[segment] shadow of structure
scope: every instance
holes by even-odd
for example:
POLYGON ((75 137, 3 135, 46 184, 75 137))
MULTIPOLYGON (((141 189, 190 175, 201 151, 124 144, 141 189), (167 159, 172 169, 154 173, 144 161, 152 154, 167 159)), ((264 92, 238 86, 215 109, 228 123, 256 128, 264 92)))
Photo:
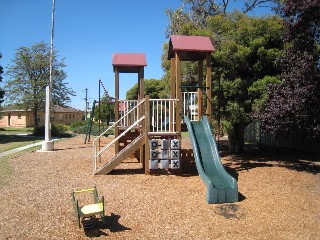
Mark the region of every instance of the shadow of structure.
POLYGON ((105 216, 104 219, 104 223, 99 219, 95 227, 87 229, 84 229, 85 235, 88 237, 96 237, 105 236, 109 235, 105 230, 109 229, 110 232, 119 232, 129 230, 131 230, 131 228, 129 228, 119 223, 120 216, 113 213, 112 212, 110 216, 105 216))
POLYGON ((224 165, 227 171, 232 175, 234 174, 233 171, 239 172, 240 171, 246 171, 254 168, 263 167, 284 167, 291 170, 308 172, 309 173, 316 174, 320 172, 320 158, 319 154, 309 152, 305 152, 292 149, 282 148, 259 144, 245 144, 245 151, 240 154, 230 154, 225 151, 227 148, 225 143, 221 146, 222 150, 221 155, 229 158, 228 163, 225 163, 224 165))

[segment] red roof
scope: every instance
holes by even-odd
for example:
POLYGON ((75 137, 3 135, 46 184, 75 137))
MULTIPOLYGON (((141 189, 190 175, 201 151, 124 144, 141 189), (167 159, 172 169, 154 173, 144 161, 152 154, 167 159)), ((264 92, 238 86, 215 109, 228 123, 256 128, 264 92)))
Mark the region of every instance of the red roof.
POLYGON ((181 60, 189 60, 187 61, 196 60, 200 60, 205 58, 206 53, 210 53, 214 51, 215 49, 209 37, 203 36, 195 36, 175 35, 171 35, 170 37, 168 55, 168 59, 170 59, 174 56, 174 52, 178 52, 177 51, 181 53, 181 60))
POLYGON ((147 66, 145 54, 141 53, 114 53, 112 57, 112 62, 114 69, 117 68, 119 72, 124 72, 129 73, 133 72, 134 73, 138 72, 140 67, 142 67, 147 66))

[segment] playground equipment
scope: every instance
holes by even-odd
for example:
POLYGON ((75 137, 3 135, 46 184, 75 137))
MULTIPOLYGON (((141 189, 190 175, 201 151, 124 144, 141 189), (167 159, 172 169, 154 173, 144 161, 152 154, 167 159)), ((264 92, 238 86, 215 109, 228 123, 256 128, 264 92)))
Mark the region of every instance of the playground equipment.
MULTIPOLYGON (((101 122, 102 124, 101 117, 101 104, 107 104, 114 105, 115 103, 111 97, 110 100, 111 101, 101 101, 101 87, 103 88, 105 96, 109 95, 101 80, 100 78, 99 81, 99 97, 98 101, 94 100, 92 106, 90 113, 89 119, 86 121, 88 122, 86 132, 84 143, 90 142, 92 127, 94 119, 94 115, 96 107, 97 104, 98 106, 98 128, 98 132, 100 135, 101 131, 101 122)), ((99 142, 99 147, 100 145, 100 140, 99 142)))
POLYGON ((192 141, 194 157, 196 161, 196 165, 200 176, 202 180, 205 184, 207 188, 206 199, 208 203, 215 203, 234 202, 238 201, 238 189, 236 180, 226 172, 221 162, 215 141, 214 140, 208 120, 204 115, 200 121, 195 121, 191 122, 187 115, 184 119, 187 125, 191 141, 192 141))
POLYGON ((184 123, 182 116, 187 116, 186 121, 189 125, 189 130, 193 129, 190 133, 195 138, 193 148, 197 154, 195 158, 197 167, 206 162, 206 166, 198 170, 208 187, 209 194, 207 199, 209 203, 228 201, 237 201, 238 195, 234 193, 237 189, 236 181, 226 180, 230 177, 223 178, 218 176, 219 181, 227 181, 227 185, 220 185, 216 181, 212 181, 214 174, 218 173, 224 176, 221 172, 225 171, 220 161, 217 151, 210 151, 210 147, 215 146, 215 141, 211 133, 210 125, 212 121, 211 92, 211 53, 215 50, 209 37, 197 36, 180 36, 175 35, 170 36, 168 58, 171 62, 170 87, 170 99, 151 99, 144 95, 144 86, 143 82, 146 59, 144 54, 117 53, 113 55, 112 63, 115 74, 115 123, 106 130, 115 129, 115 137, 111 142, 101 149, 96 144, 104 134, 104 132, 93 141, 94 154, 93 167, 93 174, 108 174, 133 152, 141 164, 146 175, 156 171, 168 170, 181 174, 185 172, 188 165, 187 158, 183 157, 189 154, 189 150, 181 148, 181 127, 184 123), (119 100, 119 73, 138 73, 138 100, 119 100), (181 61, 198 61, 198 80, 196 92, 181 92, 189 87, 181 84, 181 61), (208 154, 201 154, 205 150, 196 146, 198 141, 202 142, 209 141, 210 145, 206 143, 208 154), (213 169, 208 166, 212 163, 218 165, 219 161, 221 166, 213 169), (113 146, 115 150, 114 154, 106 156, 110 151, 113 146), (229 192, 229 181, 234 182, 229 192), (201 134, 206 134, 206 138, 202 141, 201 134), (207 124, 206 126, 203 119, 204 114, 207 124), (102 163, 97 159, 105 159, 102 163), (202 83, 205 78, 205 87, 202 83), (225 189, 226 194, 220 189, 225 189), (203 68, 206 72, 204 77, 203 68), (192 119, 192 125, 189 120, 192 119), (203 63, 205 61, 205 69, 203 63))
POLYGON ((95 219, 95 215, 100 215, 102 222, 104 223, 105 210, 104 205, 104 197, 99 198, 98 195, 96 187, 93 187, 93 188, 81 190, 73 190, 71 194, 72 201, 75 212, 77 217, 79 228, 81 228, 81 221, 85 218, 92 217, 95 219), (80 194, 84 194, 87 193, 91 194, 92 200, 90 204, 84 204, 83 202, 87 201, 89 200, 84 198, 80 200, 79 197, 80 194))

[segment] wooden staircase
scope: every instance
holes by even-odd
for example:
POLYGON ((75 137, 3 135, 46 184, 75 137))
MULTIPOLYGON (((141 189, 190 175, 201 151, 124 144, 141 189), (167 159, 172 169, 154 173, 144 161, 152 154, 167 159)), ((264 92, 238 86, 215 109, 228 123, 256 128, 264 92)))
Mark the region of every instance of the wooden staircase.
POLYGON ((145 144, 145 134, 140 134, 137 138, 133 140, 130 144, 125 147, 120 151, 106 163, 100 168, 95 171, 94 173, 95 175, 102 174, 107 174, 113 170, 116 167, 131 154, 135 151, 141 147, 145 144))

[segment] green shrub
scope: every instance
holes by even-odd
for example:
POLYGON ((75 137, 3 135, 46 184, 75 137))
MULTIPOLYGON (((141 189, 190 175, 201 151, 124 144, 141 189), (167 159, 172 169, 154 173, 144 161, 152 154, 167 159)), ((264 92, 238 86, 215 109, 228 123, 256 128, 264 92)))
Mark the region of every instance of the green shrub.
MULTIPOLYGON (((76 133, 81 134, 86 134, 87 132, 88 125, 88 121, 79 121, 72 123, 70 126, 70 130, 71 130, 76 133)), ((97 123, 95 122, 93 122, 91 129, 91 135, 98 136, 99 134, 99 127, 97 123)), ((106 130, 108 126, 104 123, 100 125, 100 132, 102 132, 106 130)), ((108 135, 114 134, 114 129, 112 129, 105 134, 108 135)))
MULTIPOLYGON (((66 133, 69 129, 70 128, 66 125, 62 124, 52 124, 51 127, 51 136, 54 137, 68 137, 71 135, 67 133, 66 133)), ((42 127, 34 128, 33 133, 34 136, 38 136, 43 137, 45 136, 45 126, 40 126, 42 127)))
POLYGON ((70 126, 70 130, 71 130, 76 133, 81 134, 85 134, 86 132, 87 127, 88 123, 85 121, 75 121, 77 122, 73 122, 70 126))

